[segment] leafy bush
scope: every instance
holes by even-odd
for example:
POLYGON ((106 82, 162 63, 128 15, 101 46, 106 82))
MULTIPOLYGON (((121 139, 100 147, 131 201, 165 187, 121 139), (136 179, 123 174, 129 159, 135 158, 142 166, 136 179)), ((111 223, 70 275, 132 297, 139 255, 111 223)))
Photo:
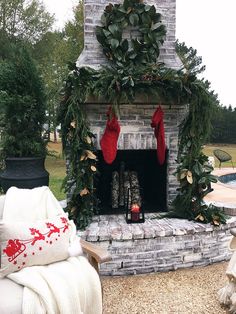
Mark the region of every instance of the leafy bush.
POLYGON ((8 55, 0 55, 0 97, 1 119, 0 123, 1 133, 1 152, 2 158, 9 157, 22 157, 45 156, 46 152, 46 144, 42 138, 42 129, 46 116, 45 112, 46 108, 44 92, 42 83, 36 67, 33 60, 25 47, 19 44, 9 44, 8 49, 8 55))

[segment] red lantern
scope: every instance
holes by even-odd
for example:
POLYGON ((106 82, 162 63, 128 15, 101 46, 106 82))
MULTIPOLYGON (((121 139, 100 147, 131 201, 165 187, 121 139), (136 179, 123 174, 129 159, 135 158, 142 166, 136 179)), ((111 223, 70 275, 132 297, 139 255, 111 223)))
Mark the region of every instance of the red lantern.
POLYGON ((138 221, 140 218, 140 210, 141 210, 139 205, 137 204, 132 204, 131 207, 131 220, 134 221, 138 221))
POLYGON ((140 201, 134 200, 132 201, 130 197, 130 189, 129 187, 127 192, 126 211, 126 222, 129 223, 144 223, 145 219, 144 216, 144 212, 143 203, 141 206, 141 198, 140 201))

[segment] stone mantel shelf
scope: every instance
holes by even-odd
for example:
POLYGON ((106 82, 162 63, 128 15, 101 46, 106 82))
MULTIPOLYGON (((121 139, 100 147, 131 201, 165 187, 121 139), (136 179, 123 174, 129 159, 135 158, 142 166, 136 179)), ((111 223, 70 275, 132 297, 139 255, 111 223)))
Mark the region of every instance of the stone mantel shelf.
MULTIPOLYGON (((120 105, 125 105, 129 106, 130 104, 147 106, 149 105, 153 106, 154 105, 162 105, 160 106, 164 109, 182 109, 187 108, 188 105, 186 104, 180 104, 168 103, 160 101, 161 100, 154 96, 141 95, 139 95, 135 97, 134 101, 132 101, 132 103, 122 101, 121 100, 120 105)), ((104 98, 100 97, 99 97, 90 96, 86 99, 85 104, 91 105, 110 104, 112 103, 110 102, 104 98)))

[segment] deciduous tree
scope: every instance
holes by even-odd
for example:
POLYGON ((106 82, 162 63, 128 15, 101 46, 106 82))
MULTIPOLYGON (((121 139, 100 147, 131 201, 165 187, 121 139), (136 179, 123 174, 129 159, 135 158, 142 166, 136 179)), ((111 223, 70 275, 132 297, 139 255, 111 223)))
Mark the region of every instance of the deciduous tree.
POLYGON ((40 39, 50 28, 54 21, 54 16, 47 12, 44 5, 42 1, 38 0, 0 0, 0 30, 6 33, 11 37, 16 37, 16 38, 25 40, 29 42, 34 43, 40 39))

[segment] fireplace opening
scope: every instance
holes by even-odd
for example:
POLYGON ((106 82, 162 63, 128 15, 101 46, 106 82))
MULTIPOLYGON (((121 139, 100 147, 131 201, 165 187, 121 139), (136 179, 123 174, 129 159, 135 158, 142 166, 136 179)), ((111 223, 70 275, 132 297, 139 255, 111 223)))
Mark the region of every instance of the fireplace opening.
POLYGON ((97 166, 99 173, 98 179, 95 184, 96 193, 100 203, 99 206, 99 214, 114 214, 125 213, 127 201, 127 188, 129 188, 129 195, 131 190, 136 203, 141 202, 145 212, 152 212, 167 211, 167 165, 168 151, 165 163, 161 167, 158 163, 156 150, 118 150, 115 161, 110 165, 106 164, 103 158, 101 150, 97 152, 98 160, 97 166))

